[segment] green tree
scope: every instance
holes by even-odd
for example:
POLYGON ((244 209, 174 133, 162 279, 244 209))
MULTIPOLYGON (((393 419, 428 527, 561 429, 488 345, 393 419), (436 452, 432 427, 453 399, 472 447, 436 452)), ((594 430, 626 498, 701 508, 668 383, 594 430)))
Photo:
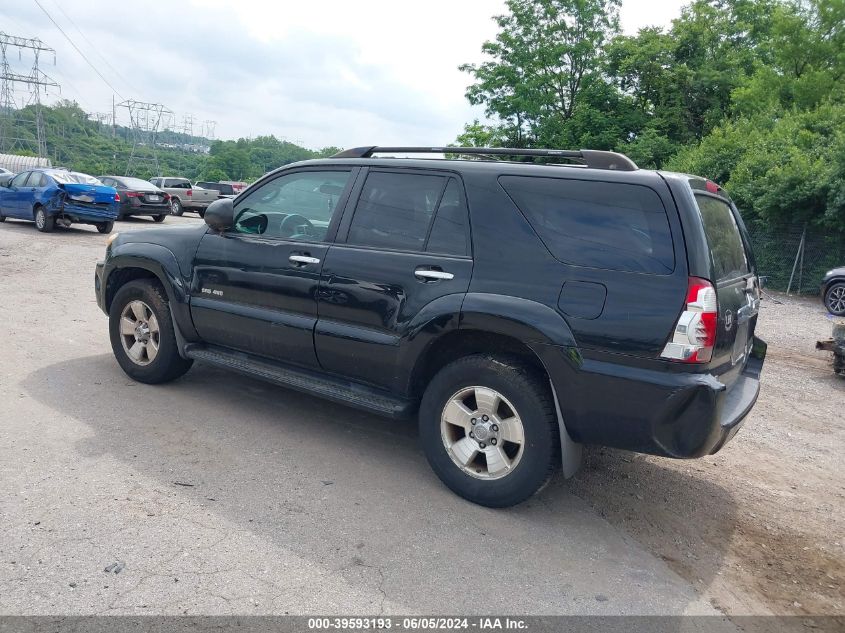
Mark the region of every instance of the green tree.
POLYGON ((518 147, 543 143, 560 136, 560 131, 577 114, 585 90, 601 81, 600 74, 602 50, 607 41, 618 32, 618 16, 619 0, 507 0, 507 14, 495 17, 500 30, 494 41, 484 43, 482 50, 490 59, 478 65, 464 64, 459 68, 472 75, 475 81, 468 89, 466 95, 471 104, 485 106, 487 115, 495 120, 500 129, 495 135, 518 147))

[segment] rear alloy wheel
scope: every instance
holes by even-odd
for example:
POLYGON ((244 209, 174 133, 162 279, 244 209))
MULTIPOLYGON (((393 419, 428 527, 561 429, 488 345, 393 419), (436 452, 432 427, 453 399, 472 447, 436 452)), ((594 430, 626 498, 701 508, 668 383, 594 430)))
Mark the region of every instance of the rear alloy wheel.
POLYGON ((175 216, 181 216, 183 213, 183 208, 179 199, 173 199, 171 202, 171 214, 175 216))
POLYGON ((458 360, 443 368, 429 384, 421 402, 419 424, 421 441, 427 458, 434 471, 452 491, 470 501, 489 507, 508 507, 522 502, 545 485, 560 462, 560 439, 555 407, 548 381, 536 371, 515 359, 474 354, 458 360))
POLYGON ((35 223, 38 230, 42 232, 49 232, 53 231, 55 224, 55 220, 54 216, 49 216, 45 211, 43 207, 37 207, 35 214, 35 223))
POLYGON ((99 233, 105 234, 109 233, 113 230, 114 224, 113 220, 108 222, 102 222, 95 225, 99 233))
POLYGON ((193 361, 182 358, 179 353, 169 306, 163 290, 157 283, 149 280, 136 280, 126 284, 119 289, 109 309, 109 330, 113 352, 122 369, 133 379, 148 384, 155 384, 170 381, 184 374, 192 365, 193 361))
POLYGON ((825 295, 825 304, 829 312, 834 315, 839 316, 845 315, 845 283, 839 282, 829 287, 825 295))
POLYGON ((157 215, 153 218, 156 223, 160 223, 164 222, 167 216, 165 215, 157 215))

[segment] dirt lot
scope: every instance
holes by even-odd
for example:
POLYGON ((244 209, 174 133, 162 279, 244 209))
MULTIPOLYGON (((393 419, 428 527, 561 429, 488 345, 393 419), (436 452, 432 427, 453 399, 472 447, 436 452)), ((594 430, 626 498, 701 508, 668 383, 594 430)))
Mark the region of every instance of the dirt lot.
MULTIPOLYGON (((500 513, 469 505, 448 492, 429 471, 417 445, 414 429, 199 365, 172 386, 149 387, 131 382, 118 369, 108 347, 105 320, 93 300, 93 264, 102 254, 105 241, 88 227, 44 235, 21 222, 0 225, 0 552, 0 613, 391 613, 465 611, 527 613, 708 613, 711 605, 726 614, 845 614, 845 490, 841 455, 845 446, 845 380, 835 378, 827 355, 814 350, 815 341, 830 335, 830 325, 817 299, 773 296, 762 305, 758 334, 770 344, 760 400, 738 436, 715 457, 681 462, 601 449, 586 450, 584 469, 571 481, 558 480, 524 505, 500 513), (120 560, 128 565, 120 576, 103 574, 104 565, 120 560), (501 592, 500 579, 507 578, 511 589, 501 592)), ((120 224, 117 229, 153 227, 149 221, 120 224)), ((198 222, 187 217, 168 219, 168 223, 198 222)))
POLYGON ((569 487, 611 522, 627 531, 694 585, 712 604, 727 614, 760 613, 762 608, 779 615, 845 613, 845 478, 842 453, 845 448, 845 380, 834 376, 829 353, 815 351, 815 341, 831 336, 831 323, 816 297, 792 297, 768 292, 759 316, 758 335, 769 344, 759 401, 737 437, 716 455, 699 460, 680 462, 596 448, 587 452, 585 466, 569 487))

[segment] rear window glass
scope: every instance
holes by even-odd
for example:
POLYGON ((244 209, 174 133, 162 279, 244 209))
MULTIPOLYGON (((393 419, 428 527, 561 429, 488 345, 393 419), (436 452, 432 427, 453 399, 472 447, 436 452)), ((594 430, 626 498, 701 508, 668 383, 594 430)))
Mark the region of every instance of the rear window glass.
POLYGON ((561 261, 576 265, 612 270, 657 274, 670 274, 674 268, 674 250, 666 211, 657 193, 648 187, 630 184, 546 178, 506 176, 499 179, 502 186, 525 216, 552 254, 561 261))
POLYGON ((137 189, 150 189, 151 182, 140 179, 129 177, 125 177, 121 179, 124 186, 137 189))
POLYGON ((714 273, 716 280, 720 281, 744 275, 749 272, 748 264, 743 243, 735 218, 728 204, 711 196, 697 195, 695 196, 714 263, 714 273))
POLYGON ((445 177, 428 175, 373 172, 367 178, 354 214, 347 240, 349 244, 389 249, 423 251, 433 213, 441 198, 447 183, 445 177))

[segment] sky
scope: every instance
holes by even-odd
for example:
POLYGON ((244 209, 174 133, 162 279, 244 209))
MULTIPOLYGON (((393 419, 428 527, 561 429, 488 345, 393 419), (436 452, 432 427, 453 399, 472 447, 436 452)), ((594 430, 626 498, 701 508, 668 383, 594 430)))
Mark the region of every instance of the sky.
MULTIPOLYGON (((193 115, 195 133, 201 133, 204 121, 215 121, 216 138, 233 138, 272 134, 307 147, 379 145, 442 145, 453 141, 467 122, 484 116, 483 110, 470 106, 463 95, 471 77, 457 69, 460 64, 482 62, 481 44, 497 35, 492 16, 504 13, 504 0, 429 0, 411 3, 406 0, 148 0, 141 2, 105 0, 0 0, 0 30, 12 35, 38 38, 56 50, 55 65, 52 54, 41 54, 40 69, 61 85, 61 93, 51 89, 41 102, 52 103, 60 97, 77 101, 88 113, 110 113, 113 103, 129 99, 163 104, 174 113, 175 127, 182 127, 186 115, 193 115)), ((621 21, 623 31, 632 34, 645 25, 668 26, 686 2, 675 0, 622 0, 621 21)), ((28 52, 8 55, 12 71, 28 75, 33 56, 28 52)), ((129 122, 126 108, 117 108, 119 122, 129 122)))

